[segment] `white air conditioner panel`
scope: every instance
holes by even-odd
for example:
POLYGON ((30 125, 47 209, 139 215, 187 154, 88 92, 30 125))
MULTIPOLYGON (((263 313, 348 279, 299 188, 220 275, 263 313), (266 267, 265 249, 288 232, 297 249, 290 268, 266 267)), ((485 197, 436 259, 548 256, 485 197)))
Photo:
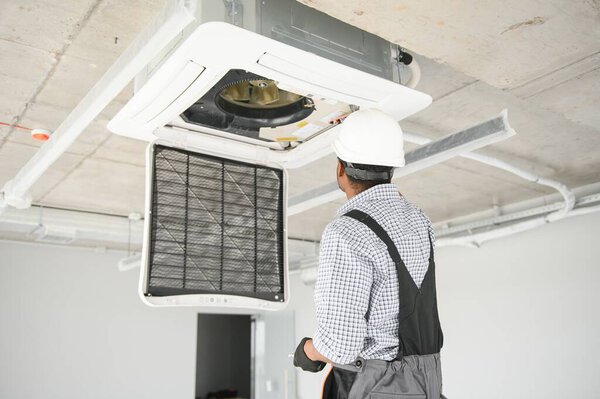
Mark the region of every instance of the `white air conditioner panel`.
MULTIPOLYGON (((298 149, 309 143, 301 140, 293 143, 293 149, 279 144, 280 139, 295 135, 296 131, 308 126, 304 131, 312 129, 319 133, 315 126, 322 126, 322 120, 326 114, 347 112, 350 105, 362 108, 380 108, 400 120, 428 106, 431 102, 430 96, 377 76, 346 66, 255 33, 223 22, 208 22, 197 27, 194 32, 173 51, 142 87, 109 124, 109 129, 115 133, 150 142, 156 138, 157 129, 169 129, 173 126, 179 127, 178 132, 187 131, 191 135, 211 134, 277 150, 286 155, 277 160, 285 167, 298 167, 304 164, 298 154, 298 149), (247 137, 185 122, 180 115, 211 89, 228 71, 237 69, 247 71, 277 82, 279 88, 313 99, 319 108, 326 108, 327 112, 313 113, 299 123, 261 130, 259 138, 247 137), (320 106, 318 101, 329 106, 320 106)), ((331 135, 335 129, 324 127, 321 135, 331 135)))

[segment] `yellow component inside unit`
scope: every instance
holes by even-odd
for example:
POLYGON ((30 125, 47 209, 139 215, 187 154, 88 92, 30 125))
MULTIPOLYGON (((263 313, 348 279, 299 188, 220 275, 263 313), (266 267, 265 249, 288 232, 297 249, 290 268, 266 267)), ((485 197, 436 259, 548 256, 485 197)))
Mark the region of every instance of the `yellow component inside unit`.
POLYGON ((257 109, 266 109, 283 107, 300 101, 305 97, 278 88, 274 80, 251 80, 249 81, 243 81, 229 86, 220 92, 220 97, 227 102, 246 108, 257 109))

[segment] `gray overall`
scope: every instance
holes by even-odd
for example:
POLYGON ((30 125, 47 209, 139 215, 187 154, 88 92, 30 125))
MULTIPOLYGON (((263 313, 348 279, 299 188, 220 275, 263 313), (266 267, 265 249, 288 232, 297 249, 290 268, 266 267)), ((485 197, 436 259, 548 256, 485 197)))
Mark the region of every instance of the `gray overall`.
POLYGON ((435 284, 435 266, 433 254, 433 246, 430 238, 430 253, 429 266, 420 288, 416 286, 391 238, 379 224, 367 214, 358 210, 352 210, 344 215, 355 219, 365 224, 385 243, 396 266, 400 297, 399 320, 399 345, 398 354, 395 360, 389 361, 358 358, 354 363, 346 365, 335 364, 325 382, 323 392, 323 399, 437 399, 442 398, 442 382, 440 358, 439 353, 443 343, 443 336, 439 321, 435 284))

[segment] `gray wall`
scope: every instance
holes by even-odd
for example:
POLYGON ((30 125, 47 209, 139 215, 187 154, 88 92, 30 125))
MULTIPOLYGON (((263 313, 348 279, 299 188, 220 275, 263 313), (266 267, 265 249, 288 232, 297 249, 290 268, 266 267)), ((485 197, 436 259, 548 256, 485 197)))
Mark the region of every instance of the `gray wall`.
MULTIPOLYGON (((600 397, 600 380, 597 376, 600 366, 600 231, 600 213, 568 219, 527 232, 490 242, 479 248, 449 247, 439 249, 436 254, 438 295, 440 314, 446 342, 442 351, 444 390, 449 399, 509 398, 513 399, 546 398, 551 399, 600 397)), ((292 281, 292 304, 289 310, 296 310, 296 339, 313 334, 315 324, 312 300, 313 287, 304 285, 296 275, 292 281)), ((298 399, 312 399, 318 396, 325 373, 314 374, 297 372, 298 399)))
POLYGON ((117 271, 117 261, 124 254, 110 254, 78 249, 0 242, 0 397, 13 399, 28 398, 194 398, 197 313, 176 309, 154 309, 143 305, 137 296, 138 270, 121 273, 117 271))

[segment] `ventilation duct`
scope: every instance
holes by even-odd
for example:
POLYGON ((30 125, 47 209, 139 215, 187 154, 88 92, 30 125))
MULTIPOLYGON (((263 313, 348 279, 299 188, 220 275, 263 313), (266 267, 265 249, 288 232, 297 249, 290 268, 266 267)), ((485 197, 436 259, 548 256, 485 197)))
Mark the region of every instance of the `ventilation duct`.
POLYGON ((286 174, 279 167, 250 164, 231 158, 219 157, 156 143, 149 147, 148 192, 148 210, 146 220, 145 252, 142 261, 142 292, 145 302, 154 305, 200 305, 216 308, 244 308, 277 309, 282 307, 287 299, 285 207, 286 174))

